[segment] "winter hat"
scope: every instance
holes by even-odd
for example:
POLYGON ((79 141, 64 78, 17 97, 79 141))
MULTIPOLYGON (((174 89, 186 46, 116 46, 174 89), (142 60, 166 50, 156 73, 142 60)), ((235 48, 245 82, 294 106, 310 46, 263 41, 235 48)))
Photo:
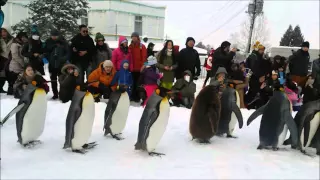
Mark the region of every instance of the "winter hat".
POLYGON ((59 36, 59 31, 55 29, 52 29, 50 35, 53 36, 59 36))
POLYGON ((301 46, 301 47, 305 47, 309 48, 310 46, 309 42, 307 41, 305 42, 303 42, 301 46))
POLYGON ((123 40, 119 43, 121 44, 129 41, 126 39, 123 40))
POLYGON ((103 67, 113 67, 113 65, 112 61, 108 60, 105 60, 103 63, 103 67))
POLYGON ((272 73, 272 75, 278 75, 278 73, 277 72, 273 70, 272 73))
POLYGON ((139 37, 139 33, 137 32, 133 32, 131 35, 131 37, 139 37))
POLYGON ((99 32, 97 34, 96 32, 95 41, 98 41, 98 39, 102 39, 105 40, 104 36, 99 32))
POLYGON ((4 27, 0 28, 6 30, 8 34, 11 34, 12 33, 12 29, 9 27, 4 27))
POLYGON ((259 41, 255 41, 257 42, 253 45, 253 49, 257 51, 258 49, 258 45, 261 43, 259 41))
POLYGON ((231 43, 227 41, 224 41, 223 43, 222 41, 221 48, 224 49, 229 46, 231 45, 231 43))
POLYGON ((147 66, 151 66, 157 64, 157 59, 153 56, 149 56, 146 63, 144 64, 147 66))
POLYGON ((186 46, 189 41, 193 41, 195 44, 195 41, 193 37, 188 37, 186 40, 186 46))

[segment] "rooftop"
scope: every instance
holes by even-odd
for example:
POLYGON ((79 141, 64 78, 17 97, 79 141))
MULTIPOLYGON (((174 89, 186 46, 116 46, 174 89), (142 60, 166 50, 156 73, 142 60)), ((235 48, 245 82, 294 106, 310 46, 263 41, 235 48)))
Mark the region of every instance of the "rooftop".
MULTIPOLYGON (((141 1, 124 0, 111 0, 114 1, 120 1, 122 2, 134 4, 142 6, 154 8, 161 9, 166 9, 166 6, 158 6, 147 3, 144 2, 144 0, 142 4, 141 1)), ((87 0, 90 1, 111 1, 109 0, 87 0)))

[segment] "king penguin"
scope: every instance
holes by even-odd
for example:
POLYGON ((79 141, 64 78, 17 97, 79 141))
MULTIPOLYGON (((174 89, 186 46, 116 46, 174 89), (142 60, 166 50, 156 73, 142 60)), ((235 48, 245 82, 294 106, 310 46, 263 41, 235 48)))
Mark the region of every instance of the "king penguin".
POLYGON ((227 134, 227 138, 237 138, 231 134, 234 132, 235 126, 238 120, 239 126, 240 130, 241 129, 243 125, 243 119, 242 114, 240 110, 240 98, 238 93, 235 89, 228 87, 223 91, 223 92, 221 96, 221 111, 219 123, 218 131, 217 135, 221 136, 226 133, 227 134))
POLYGON ((45 121, 46 117, 47 105, 46 93, 44 89, 43 84, 32 81, 32 83, 28 85, 24 91, 20 100, 19 101, 17 106, 4 118, 1 124, 4 124, 12 115, 16 114, 16 125, 18 140, 19 143, 25 147, 29 148, 41 143, 38 139, 44 131, 45 121))
POLYGON ((150 156, 156 155, 160 156, 165 154, 154 152, 157 145, 161 139, 166 129, 168 123, 170 112, 170 105, 167 96, 166 90, 162 89, 157 89, 150 97, 143 112, 139 125, 138 139, 135 145, 135 150, 143 150, 148 152, 150 156))
POLYGON ((210 139, 217 133, 220 116, 221 106, 218 91, 214 86, 208 85, 201 90, 197 96, 191 111, 189 126, 189 131, 193 139, 197 140, 201 143, 208 144, 210 139))
POLYGON ((130 105, 130 100, 128 94, 125 89, 119 89, 111 93, 105 112, 105 116, 104 127, 105 132, 104 134, 105 136, 109 134, 110 133, 112 137, 118 140, 124 139, 117 136, 122 133, 122 132, 125 127, 129 111, 130 105))
POLYGON ((84 153, 88 152, 86 150, 94 147, 97 145, 95 142, 87 143, 90 137, 92 132, 92 128, 95 116, 95 107, 93 95, 89 92, 80 90, 80 87, 78 86, 74 93, 70 106, 67 117, 66 122, 66 133, 65 140, 64 149, 71 148, 72 152, 85 154, 84 153))
MULTIPOLYGON (((301 151, 303 153, 310 156, 306 151, 306 148, 311 146, 315 147, 317 151, 317 155, 320 155, 320 100, 315 100, 317 101, 312 101, 302 105, 301 109, 298 112, 294 118, 294 120, 298 128, 298 132, 300 140, 298 147, 301 151)), ((291 144, 291 135, 290 138, 284 142, 284 146, 285 145, 291 144)), ((292 148, 296 148, 296 147, 292 145, 292 148)))
POLYGON ((297 127, 293 119, 292 114, 292 109, 291 104, 288 98, 285 93, 279 90, 274 90, 273 95, 268 102, 268 103, 256 110, 248 119, 247 123, 248 127, 252 121, 262 114, 261 124, 260 122, 259 137, 260 143, 257 149, 263 149, 271 146, 274 151, 278 150, 280 145, 282 145, 286 137, 288 129, 289 129, 294 144, 298 144, 298 134, 297 127))

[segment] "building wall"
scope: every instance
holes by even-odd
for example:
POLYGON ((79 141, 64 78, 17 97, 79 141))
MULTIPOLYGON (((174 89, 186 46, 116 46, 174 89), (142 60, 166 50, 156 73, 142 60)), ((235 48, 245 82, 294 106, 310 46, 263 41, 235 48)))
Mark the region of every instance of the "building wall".
MULTIPOLYGON (((3 27, 10 27, 18 23, 22 20, 28 17, 29 17, 29 13, 28 9, 23 6, 22 2, 18 1, 12 1, 8 2, 7 2, 5 6, 2 7, 5 17, 4 20, 3 27)), ((24 4, 26 4, 25 1, 24 4)))

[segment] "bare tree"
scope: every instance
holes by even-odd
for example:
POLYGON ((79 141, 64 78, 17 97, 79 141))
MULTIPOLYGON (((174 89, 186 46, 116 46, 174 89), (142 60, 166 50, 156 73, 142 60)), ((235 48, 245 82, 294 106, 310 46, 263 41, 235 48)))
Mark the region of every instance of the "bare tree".
MULTIPOLYGON (((269 42, 269 34, 270 34, 269 30, 267 26, 266 19, 263 14, 262 16, 257 17, 256 20, 254 28, 252 37, 251 44, 253 44, 257 41, 258 41, 263 45, 266 47, 266 52, 272 46, 269 42)), ((241 28, 240 32, 236 32, 232 34, 229 40, 231 43, 236 45, 238 49, 239 49, 244 52, 246 49, 250 28, 250 22, 248 18, 241 26, 241 28)))

